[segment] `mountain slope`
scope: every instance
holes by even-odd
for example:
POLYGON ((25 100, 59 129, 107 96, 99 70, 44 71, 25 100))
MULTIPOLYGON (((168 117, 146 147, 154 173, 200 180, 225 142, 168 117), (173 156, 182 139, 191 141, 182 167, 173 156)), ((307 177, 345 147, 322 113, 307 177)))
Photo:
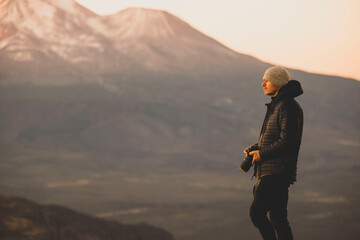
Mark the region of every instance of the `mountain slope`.
POLYGON ((97 15, 72 0, 63 1, 43 0, 28 1, 4 0, 1 3, 2 12, 0 18, 0 60, 2 64, 1 68, 6 74, 8 83, 15 79, 15 84, 21 82, 34 82, 48 84, 61 84, 79 81, 94 81, 94 77, 90 76, 95 72, 114 69, 121 70, 134 63, 129 58, 114 50, 112 40, 93 29, 91 23, 93 19, 98 19, 97 15), (82 77, 83 73, 88 73, 87 77, 82 77))
POLYGON ((139 8, 128 8, 113 15, 101 17, 101 20, 107 28, 108 36, 116 42, 116 50, 127 53, 147 68, 153 70, 160 70, 169 69, 173 71, 177 68, 189 70, 206 65, 208 65, 208 70, 217 65, 220 69, 226 66, 233 66, 235 61, 239 61, 241 57, 247 60, 252 58, 238 54, 193 28, 182 20, 164 11, 139 8))
POLYGON ((130 225, 124 225, 115 221, 104 220, 80 213, 60 206, 48 205, 40 205, 22 198, 0 196, 0 235, 2 240, 14 240, 18 239, 24 240, 28 239, 47 240, 114 240, 118 239, 125 240, 134 240, 138 239, 149 240, 173 240, 171 234, 161 229, 144 224, 130 225))
POLYGON ((97 43, 102 40, 101 36, 97 36, 88 25, 85 20, 97 16, 72 0, 62 1, 61 2, 48 0, 23 1, 15 0, 3 0, 1 3, 2 12, 0 17, 2 32, 0 36, 0 49, 3 49, 2 54, 8 54, 12 59, 22 61, 31 61, 38 60, 35 55, 41 55, 48 58, 62 58, 71 62, 77 62, 81 61, 81 55, 75 56, 70 54, 75 46, 82 48, 98 47, 97 43), (74 32, 78 33, 75 36, 74 32))

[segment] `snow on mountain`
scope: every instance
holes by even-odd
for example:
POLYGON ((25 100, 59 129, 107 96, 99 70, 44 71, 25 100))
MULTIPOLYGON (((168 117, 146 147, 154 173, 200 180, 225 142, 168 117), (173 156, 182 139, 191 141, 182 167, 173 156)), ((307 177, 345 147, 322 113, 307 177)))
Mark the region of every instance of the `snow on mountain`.
POLYGON ((112 15, 99 16, 72 0, 61 1, 53 0, 0 0, 0 58, 9 59, 16 62, 35 63, 41 65, 45 62, 51 66, 50 62, 55 61, 61 64, 68 64, 70 68, 77 68, 88 71, 99 72, 123 72, 129 69, 140 68, 152 71, 174 72, 191 71, 206 71, 216 68, 232 68, 240 62, 259 62, 253 58, 235 52, 197 30, 179 18, 165 11, 141 8, 128 8, 112 15))
POLYGON ((240 54, 233 51, 197 30, 190 25, 179 18, 165 11, 141 8, 127 8, 115 14, 100 17, 102 26, 97 30, 112 40, 117 51, 129 56, 140 64, 151 70, 174 69, 179 67, 189 69, 201 67, 206 63, 215 66, 224 60, 224 65, 232 64, 234 58, 238 58, 240 54))
POLYGON ((192 32, 196 32, 196 30, 192 29, 189 25, 181 20, 165 11, 141 8, 128 8, 115 14, 101 17, 104 24, 110 27, 114 31, 110 33, 112 36, 116 36, 122 39, 151 38, 155 38, 159 39, 164 38, 169 38, 178 36, 179 34, 183 35, 184 33, 183 29, 189 30, 192 32))
POLYGON ((86 18, 96 17, 96 15, 72 0, 61 1, 49 0, 29 0, 25 1, 15 0, 5 0, 0 4, 5 11, 1 16, 1 28, 3 33, 0 37, 0 49, 4 51, 11 58, 20 61, 36 60, 36 55, 42 54, 48 57, 58 57, 71 62, 76 62, 82 58, 74 48, 91 48, 102 49, 101 39, 86 23, 86 18), (9 31, 12 34, 4 34, 9 31))

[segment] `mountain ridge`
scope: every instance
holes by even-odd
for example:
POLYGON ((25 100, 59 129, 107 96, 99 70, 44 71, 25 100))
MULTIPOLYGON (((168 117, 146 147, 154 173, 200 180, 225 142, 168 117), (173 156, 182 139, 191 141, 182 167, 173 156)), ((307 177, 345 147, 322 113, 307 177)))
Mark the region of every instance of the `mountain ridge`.
MULTIPOLYGON (((7 9, 2 15, 0 25, 0 59, 4 64, 3 68, 5 73, 14 68, 17 69, 11 71, 24 81, 28 78, 27 71, 33 71, 33 77, 27 81, 32 82, 40 82, 33 78, 60 74, 56 69, 62 69, 61 74, 67 75, 70 82, 81 81, 79 75, 85 75, 89 81, 97 81, 103 72, 108 72, 121 74, 128 78, 139 72, 161 72, 169 74, 180 74, 185 71, 197 76, 206 72, 223 71, 233 71, 240 66, 249 68, 255 64, 263 66, 267 64, 261 62, 254 57, 238 53, 223 45, 214 39, 195 29, 189 24, 166 11, 162 10, 139 8, 128 8, 111 15, 101 16, 91 12, 77 3, 73 9, 65 9, 48 0, 37 0, 33 2, 26 1, 19 7, 17 1, 6 0, 2 4, 2 8, 7 9), (17 15, 18 8, 23 12, 17 15), (96 78, 90 75, 92 74, 97 74, 96 78), (22 14, 27 17, 26 19, 22 18, 22 14)), ((67 3, 73 3, 76 1, 70 0, 67 3)))

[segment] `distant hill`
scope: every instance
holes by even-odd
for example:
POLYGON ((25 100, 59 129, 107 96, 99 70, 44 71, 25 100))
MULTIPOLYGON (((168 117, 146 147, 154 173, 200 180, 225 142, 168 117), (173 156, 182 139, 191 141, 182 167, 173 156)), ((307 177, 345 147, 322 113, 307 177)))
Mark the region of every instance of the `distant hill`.
POLYGON ((145 224, 125 225, 115 221, 105 220, 94 217, 74 211, 64 207, 52 205, 40 205, 34 202, 22 198, 12 197, 7 197, 0 195, 0 238, 3 240, 30 240, 34 239, 39 240, 128 240, 174 240, 171 234, 161 229, 145 224))

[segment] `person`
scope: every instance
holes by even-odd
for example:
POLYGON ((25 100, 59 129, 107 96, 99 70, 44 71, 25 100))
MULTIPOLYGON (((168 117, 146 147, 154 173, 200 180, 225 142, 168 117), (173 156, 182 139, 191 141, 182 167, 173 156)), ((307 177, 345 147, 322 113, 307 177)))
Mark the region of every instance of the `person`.
POLYGON ((301 142, 303 126, 303 111, 299 104, 294 98, 304 93, 300 83, 295 80, 290 80, 290 73, 284 68, 280 66, 273 66, 266 70, 263 77, 262 86, 265 94, 271 96, 271 102, 266 104, 267 110, 258 142, 244 150, 245 154, 249 153, 253 158, 252 163, 254 166, 254 176, 256 176, 256 182, 253 191, 254 198, 250 208, 250 216, 254 226, 258 228, 263 239, 266 240, 292 240, 293 236, 287 216, 288 190, 291 184, 296 181, 297 167, 297 161, 301 142), (266 215, 269 213, 270 220, 266 215))

